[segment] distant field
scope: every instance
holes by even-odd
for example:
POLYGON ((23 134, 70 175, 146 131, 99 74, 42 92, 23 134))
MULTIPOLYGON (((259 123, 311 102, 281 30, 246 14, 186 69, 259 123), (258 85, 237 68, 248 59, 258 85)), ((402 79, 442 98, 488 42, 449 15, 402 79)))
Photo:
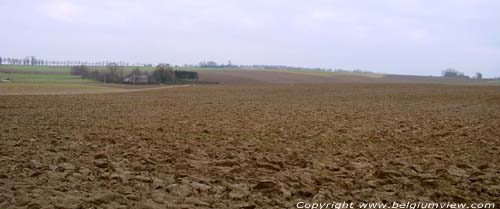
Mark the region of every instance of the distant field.
MULTIPOLYGON (((150 85, 143 85, 135 86, 123 84, 106 84, 86 79, 82 79, 80 76, 70 75, 71 67, 67 66, 6 66, 0 66, 0 95, 24 95, 69 94, 105 93, 116 92, 127 92, 150 88, 166 88, 166 86, 150 85)), ((147 71, 151 71, 155 69, 154 67, 139 67, 140 70, 147 71)), ((130 71, 138 67, 128 66, 130 67, 124 67, 125 71, 130 71)), ((89 67, 92 69, 105 70, 107 67, 89 67)), ((182 68, 182 70, 195 70, 195 68, 182 68)), ((200 70, 210 70, 210 68, 197 69, 200 70)))
POLYGON ((14 82, 18 83, 23 82, 37 83, 54 82, 72 82, 70 83, 79 82, 89 82, 89 80, 85 80, 80 78, 80 76, 76 76, 67 74, 29 74, 5 73, 1 73, 0 71, 0 80, 3 80, 9 78, 14 82))
POLYGON ((106 93, 129 92, 147 89, 150 88, 169 88, 173 86, 143 85, 136 86, 121 84, 106 84, 98 82, 92 80, 82 79, 80 77, 67 74, 30 74, 24 73, 20 74, 16 73, 0 73, 0 95, 43 95, 66 94, 87 94, 106 93))
MULTIPOLYGON (((70 74, 69 73, 71 69, 71 66, 17 66, 3 65, 1 66, 0 67, 0 71, 19 72, 29 72, 36 73, 40 72, 53 73, 70 74)), ((132 70, 136 68, 139 68, 140 70, 149 71, 154 70, 154 67, 140 67, 128 66, 123 68, 126 70, 132 70)), ((90 69, 94 69, 103 70, 107 68, 105 67, 90 67, 90 69)))
POLYGON ((331 77, 332 76, 340 76, 338 75, 347 76, 363 76, 373 78, 380 78, 384 76, 384 74, 373 73, 355 72, 334 72, 315 70, 287 70, 283 69, 285 70, 262 70, 265 71, 278 72, 282 72, 298 74, 306 75, 321 76, 331 77))
POLYGON ((81 79, 80 77, 67 74, 34 74, 0 73, 0 80, 7 80, 8 77, 10 82, 0 82, 0 95, 22 95, 29 94, 27 95, 46 94, 61 94, 84 93, 92 93, 107 92, 111 90, 110 88, 96 85, 99 83, 89 80, 81 79))
POLYGON ((139 85, 117 84, 103 83, 87 79, 83 79, 79 76, 71 75, 68 73, 30 73, 34 71, 22 71, 21 73, 5 73, 0 71, 0 95, 48 95, 71 94, 89 94, 112 93, 131 92, 156 89, 172 88, 185 86, 189 85, 139 85))
MULTIPOLYGON (((284 84, 288 85, 301 84, 321 84, 344 83, 424 83, 447 84, 500 85, 500 81, 489 79, 480 80, 476 79, 450 78, 423 76, 399 75, 389 75, 372 73, 354 72, 330 72, 315 70, 263 69, 213 68, 184 67, 183 66, 175 69, 199 72, 199 81, 229 85, 236 84, 252 85, 269 84, 284 84)), ((0 94, 10 94, 17 91, 25 93, 32 91, 36 94, 65 92, 69 89, 85 89, 92 88, 103 83, 82 79, 80 77, 70 75, 71 67, 53 66, 0 66, 0 80, 3 80, 10 76, 11 83, 2 82, 0 88, 0 94), (46 91, 42 89, 50 89, 50 91, 46 91)), ((140 70, 147 71, 151 71, 155 69, 154 67, 139 67, 140 70)), ((92 67, 92 69, 104 70, 106 67, 92 67)), ((131 70, 137 67, 123 67, 127 71, 131 70)))
POLYGON ((61 72, 70 72, 68 71, 72 68, 68 66, 27 66, 1 65, 0 68, 0 70, 6 70, 33 71, 42 71, 61 72))
POLYGON ((487 82, 487 83, 492 84, 500 84, 500 79, 496 80, 492 80, 487 82))

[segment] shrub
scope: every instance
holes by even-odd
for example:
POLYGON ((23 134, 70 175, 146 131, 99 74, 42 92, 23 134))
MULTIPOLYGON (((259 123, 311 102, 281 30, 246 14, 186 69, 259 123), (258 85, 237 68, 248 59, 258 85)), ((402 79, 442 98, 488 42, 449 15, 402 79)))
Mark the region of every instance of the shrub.
POLYGON ((106 81, 106 82, 115 83, 120 83, 123 81, 124 77, 124 72, 123 67, 118 66, 117 64, 111 63, 113 64, 109 64, 107 68, 108 72, 105 73, 106 81))
POLYGON ((464 73, 451 68, 447 69, 442 72, 443 77, 447 77, 460 78, 469 78, 469 77, 464 75, 464 73))
POLYGON ((175 77, 180 80, 194 80, 198 79, 198 73, 193 71, 182 71, 176 70, 175 73, 175 77))
POLYGON ((89 68, 87 66, 83 65, 78 65, 80 66, 75 66, 71 68, 71 70, 70 74, 73 75, 78 75, 84 78, 86 78, 88 76, 89 72, 89 68))

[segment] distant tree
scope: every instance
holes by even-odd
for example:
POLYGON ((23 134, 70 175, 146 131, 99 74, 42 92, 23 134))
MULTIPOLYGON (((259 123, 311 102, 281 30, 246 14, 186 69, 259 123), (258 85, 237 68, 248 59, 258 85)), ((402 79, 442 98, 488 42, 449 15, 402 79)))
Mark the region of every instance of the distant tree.
POLYGON ((199 63, 200 67, 218 67, 218 64, 216 62, 212 61, 204 62, 204 61, 199 63))
POLYGON ((34 56, 30 56, 32 57, 29 57, 29 65, 33 65, 31 66, 36 65, 37 60, 34 56))
POLYGON ((194 80, 198 79, 198 73, 193 71, 181 71, 177 70, 176 69, 175 74, 176 79, 185 80, 194 80))
POLYGON ((457 78, 460 77, 464 77, 464 74, 463 73, 456 70, 452 68, 451 68, 444 70, 442 73, 443 77, 453 77, 457 78))
POLYGON ((95 79, 97 81, 105 82, 104 79, 103 75, 102 77, 98 70, 93 70, 89 72, 87 78, 91 79, 95 79))
POLYGON ((170 65, 166 64, 159 64, 153 72, 152 74, 152 78, 155 82, 162 83, 170 83, 175 82, 175 73, 173 69, 170 65))
POLYGON ((0 58, 0 65, 4 64, 3 63, 3 60, 1 56, 0 58))
POLYGON ((478 79, 482 79, 483 77, 482 73, 476 72, 475 78, 478 79))
POLYGON ((124 77, 124 72, 123 67, 118 66, 118 64, 114 63, 109 63, 107 66, 108 72, 106 78, 106 82, 117 83, 121 83, 124 77))

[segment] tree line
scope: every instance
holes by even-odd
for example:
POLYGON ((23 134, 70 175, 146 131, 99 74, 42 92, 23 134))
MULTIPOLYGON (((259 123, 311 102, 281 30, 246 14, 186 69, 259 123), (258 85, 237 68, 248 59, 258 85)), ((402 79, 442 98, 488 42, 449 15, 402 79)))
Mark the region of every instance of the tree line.
POLYGON ((71 68, 71 75, 78 75, 85 79, 92 79, 100 82, 109 83, 141 84, 164 84, 187 83, 196 81, 198 78, 198 73, 193 71, 174 70, 169 64, 161 64, 157 66, 154 71, 143 71, 138 68, 128 72, 121 66, 114 64, 110 64, 104 70, 92 69, 84 65, 75 66, 71 68))
POLYGON ((0 65, 13 65, 36 66, 78 66, 82 65, 89 66, 94 66, 103 67, 108 66, 112 64, 115 64, 119 66, 152 66, 149 64, 141 64, 137 63, 135 64, 131 64, 127 62, 123 62, 101 61, 94 62, 82 61, 54 61, 38 59, 34 56, 30 56, 25 58, 19 59, 21 58, 4 58, 0 57, 0 65))
MULTIPOLYGON (((464 74, 464 73, 454 69, 450 68, 443 71, 442 72, 443 77, 452 78, 464 78, 469 79, 470 77, 464 74)), ((482 79, 483 77, 482 73, 477 72, 473 78, 478 79, 482 79)))

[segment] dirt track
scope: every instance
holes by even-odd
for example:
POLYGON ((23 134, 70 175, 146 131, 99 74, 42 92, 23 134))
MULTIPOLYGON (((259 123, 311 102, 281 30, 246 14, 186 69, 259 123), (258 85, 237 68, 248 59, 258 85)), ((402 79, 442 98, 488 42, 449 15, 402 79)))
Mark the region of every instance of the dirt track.
POLYGON ((161 89, 177 88, 191 86, 189 85, 143 85, 145 86, 137 85, 137 86, 121 84, 82 84, 72 85, 64 84, 60 85, 56 84, 49 84, 45 85, 24 83, 8 83, 0 85, 0 95, 9 95, 13 96, 18 95, 65 95, 88 94, 95 94, 118 93, 127 93, 141 91, 145 91, 161 89))
POLYGON ((299 201, 405 201, 500 202, 500 87, 428 85, 338 84, 337 85, 229 86, 219 85, 153 90, 140 92, 87 95, 27 96, 0 96, 0 208, 270 208, 291 208, 299 201))

